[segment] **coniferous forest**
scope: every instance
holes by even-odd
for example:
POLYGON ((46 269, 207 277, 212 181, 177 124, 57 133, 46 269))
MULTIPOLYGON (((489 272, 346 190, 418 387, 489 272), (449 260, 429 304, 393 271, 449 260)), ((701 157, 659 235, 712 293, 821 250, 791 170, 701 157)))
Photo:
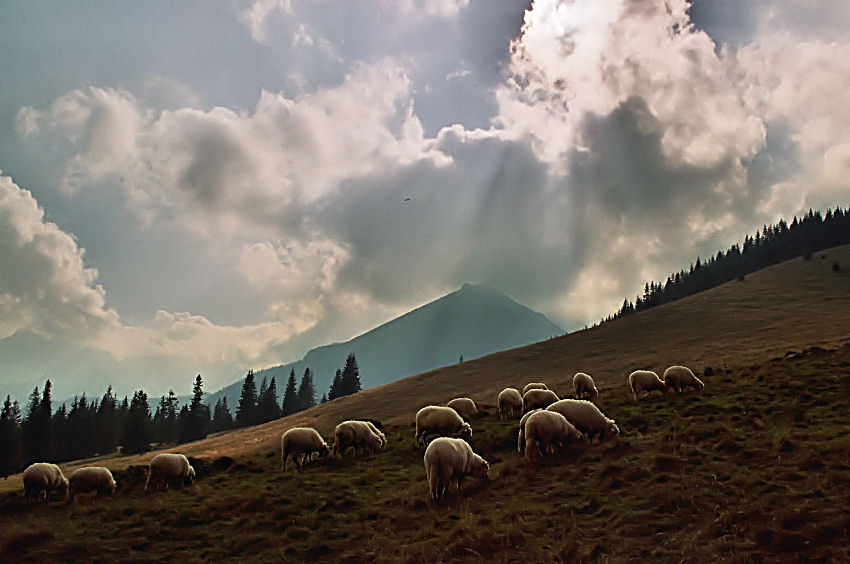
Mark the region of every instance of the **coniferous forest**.
MULTIPOLYGON (((24 409, 8 394, 0 410, 0 474, 4 477, 22 470, 34 461, 61 462, 111 453, 120 447, 122 453, 131 454, 148 451, 155 445, 178 444, 201 439, 212 433, 264 423, 316 405, 316 393, 311 370, 307 368, 298 386, 292 371, 280 403, 275 378, 262 380, 258 392, 252 369, 245 376, 238 406, 234 418, 226 397, 219 399, 213 407, 203 401, 203 379, 200 374, 195 377, 191 401, 182 405, 172 389, 152 406, 149 396, 141 389, 119 401, 110 386, 100 399, 88 399, 85 393, 72 399, 70 409, 64 402, 54 410, 52 383, 48 378, 42 390, 34 388, 24 409)), ((342 370, 337 370, 335 385, 322 399, 327 401, 360 391, 359 369, 354 355, 350 353, 342 370)))
MULTIPOLYGON (((695 294, 736 279, 742 280, 749 274, 769 266, 800 256, 808 260, 815 252, 829 248, 850 243, 850 212, 838 207, 834 210, 827 210, 825 214, 810 209, 800 220, 795 216, 790 225, 782 219, 776 225, 764 226, 752 236, 747 235, 741 245, 737 244, 705 260, 698 257, 689 269, 670 274, 663 283, 654 281, 646 283, 643 294, 636 297, 635 301, 625 300, 618 312, 605 318, 602 323, 609 322, 624 316, 695 294)), ((843 265, 833 264, 832 269, 840 270, 843 265)))

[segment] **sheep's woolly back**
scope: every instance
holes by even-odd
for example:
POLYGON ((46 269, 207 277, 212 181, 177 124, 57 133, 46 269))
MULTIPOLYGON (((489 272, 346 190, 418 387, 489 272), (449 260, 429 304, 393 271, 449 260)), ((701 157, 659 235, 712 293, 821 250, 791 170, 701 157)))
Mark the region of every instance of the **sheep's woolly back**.
POLYGON ((460 397, 452 400, 447 403, 447 406, 453 409, 466 420, 477 414, 478 410, 473 400, 467 397, 460 397))
POLYGON ((587 397, 596 398, 598 395, 598 390, 591 376, 582 372, 577 372, 573 378, 573 386, 575 395, 579 399, 583 399, 587 397))
POLYGON ((698 378, 694 374, 688 367, 677 365, 666 368, 664 374, 664 384, 667 389, 671 388, 680 393, 688 386, 699 392, 704 389, 704 383, 698 378))
POLYGON ((513 416, 515 411, 521 411, 522 407, 522 397, 516 388, 506 388, 499 393, 498 398, 498 405, 500 417, 503 420, 513 416))
POLYGON ((456 482, 460 494, 460 481, 465 474, 480 477, 487 477, 490 465, 480 456, 475 453, 466 441, 457 438, 439 437, 428 445, 423 458, 430 494, 435 501, 440 501, 444 496, 450 483, 456 482))
POLYGON ((559 398, 553 391, 546 389, 535 389, 528 390, 523 396, 523 412, 527 412, 531 409, 538 408, 545 408, 552 403, 556 402, 559 398))
POLYGON ((522 392, 523 397, 529 390, 536 389, 540 389, 545 390, 549 388, 545 383, 535 382, 526 384, 523 389, 522 392))
POLYGON ((574 399, 563 399, 547 407, 547 411, 553 411, 561 414, 582 433, 592 440, 593 436, 599 436, 602 441, 606 436, 619 435, 619 430, 613 420, 604 415, 598 407, 590 401, 574 399))
POLYGON ((471 428, 455 410, 449 407, 433 406, 424 407, 418 411, 415 419, 416 429, 416 444, 420 445, 425 442, 426 436, 431 435, 445 436, 452 435, 459 435, 464 437, 471 438, 471 428))

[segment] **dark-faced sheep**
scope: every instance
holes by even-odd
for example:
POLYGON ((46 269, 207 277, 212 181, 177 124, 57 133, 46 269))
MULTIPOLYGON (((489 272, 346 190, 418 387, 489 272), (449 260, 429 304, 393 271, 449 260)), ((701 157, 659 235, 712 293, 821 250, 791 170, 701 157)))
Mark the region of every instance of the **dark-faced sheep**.
POLYGON ((673 389, 679 394, 683 393, 684 389, 689 387, 699 393, 704 389, 704 384, 701 380, 697 378, 689 368, 684 366, 674 365, 666 369, 664 373, 664 378, 665 390, 673 389))
POLYGON ((173 453, 161 453, 154 456, 149 463, 148 474, 144 489, 148 491, 152 486, 154 490, 165 489, 172 485, 179 487, 192 484, 196 476, 195 470, 191 465, 185 455, 173 453))
POLYGON ((562 415, 575 427, 592 442, 595 435, 602 441, 609 437, 618 437, 619 429, 613 420, 605 416, 598 407, 588 400, 564 399, 549 405, 546 410, 556 412, 562 415))
POLYGON ((574 375, 573 380, 574 393, 577 399, 594 399, 598 397, 599 392, 591 376, 583 372, 579 372, 574 375))
POLYGON ((633 392, 634 400, 638 401, 638 395, 645 392, 644 397, 648 396, 652 391, 658 391, 665 394, 665 383, 660 379, 655 372, 646 370, 636 370, 630 374, 628 380, 631 391, 633 392))
POLYGON ((570 443, 581 440, 582 434, 561 414, 553 411, 541 410, 531 415, 526 422, 525 427, 526 446, 525 453, 527 458, 532 462, 538 456, 543 456, 557 452, 570 443))
POLYGON ((545 383, 533 382, 525 385, 522 391, 523 396, 530 390, 535 389, 539 389, 546 390, 549 388, 545 383))
POLYGON ((349 420, 341 423, 336 426, 334 433, 335 440, 333 448, 333 454, 338 455, 344 459, 348 448, 353 448, 353 457, 356 457, 359 451, 371 454, 384 448, 386 441, 385 436, 370 423, 365 421, 353 420, 349 420))
POLYGON ((84 467, 76 470, 69 476, 69 503, 73 503, 75 495, 92 492, 96 492, 96 497, 103 495, 110 495, 114 494, 116 487, 116 483, 110 470, 104 467, 84 467))
POLYGON ((478 414, 478 410, 473 400, 466 397, 461 397, 453 399, 447 403, 447 407, 454 409, 464 420, 469 421, 473 416, 478 414))
POLYGON ((544 409, 549 405, 559 400, 558 396, 553 391, 546 389, 532 389, 524 393, 522 400, 523 400, 523 414, 533 409, 539 408, 544 409))
POLYGON ((41 499, 43 493, 43 497, 46 501, 50 493, 55 491, 60 493, 63 497, 67 496, 69 483, 63 474, 60 468, 55 464, 42 462, 32 464, 25 469, 22 476, 24 486, 26 503, 29 504, 30 498, 34 496, 37 501, 41 499))
POLYGON ((520 413, 522 409, 522 397, 519 391, 515 388, 510 388, 510 387, 501 391, 498 396, 498 406, 500 418, 503 422, 513 417, 516 413, 520 413))
POLYGON ((471 427, 453 408, 437 406, 426 406, 418 411, 415 418, 416 430, 415 440, 418 447, 426 444, 429 436, 445 436, 462 438, 470 441, 473 433, 471 427))
POLYGON ((424 464, 430 495, 435 502, 439 502, 444 498, 449 486, 452 482, 456 482, 458 495, 461 495, 461 482, 464 476, 470 476, 488 478, 489 463, 473 451, 469 444, 462 439, 443 437, 438 437, 429 444, 424 455, 424 464))
POLYGON ((298 427, 287 430, 281 437, 281 469, 285 470, 288 458, 291 456, 300 470, 308 460, 312 460, 312 456, 315 452, 319 456, 325 456, 330 453, 330 449, 327 444, 321 436, 315 429, 307 427, 298 427))

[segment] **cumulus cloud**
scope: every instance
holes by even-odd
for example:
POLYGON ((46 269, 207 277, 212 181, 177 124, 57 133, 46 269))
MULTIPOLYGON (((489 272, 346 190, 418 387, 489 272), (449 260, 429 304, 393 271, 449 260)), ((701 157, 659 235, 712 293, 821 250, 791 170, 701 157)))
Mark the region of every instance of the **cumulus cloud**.
POLYGON ((0 339, 25 330, 48 336, 64 336, 85 343, 94 342, 106 331, 118 325, 118 314, 106 306, 104 288, 96 284, 97 270, 84 266, 83 249, 79 248, 74 238, 46 219, 42 210, 30 192, 21 188, 7 176, 0 176, 0 245, 3 249, 0 260, 0 339))

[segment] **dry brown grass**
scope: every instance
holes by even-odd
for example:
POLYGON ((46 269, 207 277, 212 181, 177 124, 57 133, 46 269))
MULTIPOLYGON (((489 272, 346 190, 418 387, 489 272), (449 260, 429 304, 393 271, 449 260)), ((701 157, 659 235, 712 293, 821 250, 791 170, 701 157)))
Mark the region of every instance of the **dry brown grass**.
MULTIPOLYGON (((491 405, 500 390, 507 386, 521 387, 528 381, 544 381, 560 393, 571 391, 571 376, 579 370, 591 374, 601 389, 625 386, 626 375, 637 368, 661 371, 670 364, 686 364, 701 372, 706 367, 743 366, 812 346, 835 347, 850 339, 850 245, 816 253, 809 261, 798 258, 747 276, 744 281, 733 281, 715 289, 627 317, 607 325, 573 333, 566 336, 423 373, 321 405, 310 410, 255 427, 223 433, 173 448, 188 455, 213 459, 222 456, 238 457, 275 448, 281 434, 291 426, 311 425, 327 436, 339 421, 353 417, 373 417, 395 425, 411 423, 416 410, 427 403, 443 403, 460 394, 491 405), (833 261, 845 267, 834 273, 833 261)), ((62 465, 66 472, 95 461, 116 470, 147 462, 156 451, 135 456, 112 456, 62 465)), ((0 483, 0 492, 22 488, 20 474, 0 483)))

